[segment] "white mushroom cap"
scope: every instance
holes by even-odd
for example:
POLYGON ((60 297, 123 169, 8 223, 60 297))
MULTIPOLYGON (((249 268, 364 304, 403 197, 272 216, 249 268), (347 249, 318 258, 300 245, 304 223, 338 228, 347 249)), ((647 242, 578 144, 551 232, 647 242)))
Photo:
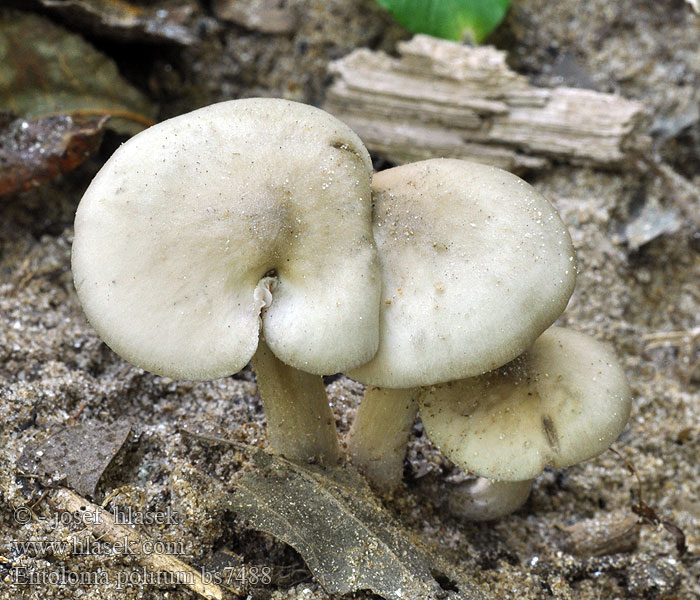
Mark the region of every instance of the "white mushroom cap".
POLYGON ((547 465, 558 468, 568 466, 596 456, 606 449, 615 441, 627 422, 631 406, 631 391, 623 371, 615 357, 607 348, 587 335, 553 326, 543 334, 529 350, 512 362, 494 371, 472 378, 432 387, 424 391, 420 412, 427 434, 451 460, 466 470, 491 479, 513 481, 536 478, 547 465))
POLYGON ((130 139, 109 160, 86 191, 76 215, 72 262, 76 289, 89 320, 112 349, 135 364, 153 372, 181 378, 208 379, 229 375, 243 368, 256 350, 263 307, 262 330, 269 347, 284 363, 314 374, 334 373, 367 362, 377 349, 380 278, 371 230, 370 157, 359 139, 346 125, 319 109, 278 99, 248 99, 219 103, 164 122, 130 139))
POLYGON ((375 174, 372 186, 374 205, 374 235, 378 248, 383 284, 379 351, 369 363, 347 374, 366 384, 397 388, 422 386, 480 374, 510 361, 524 351, 562 313, 575 286, 575 258, 570 236, 553 207, 525 181, 501 169, 460 160, 436 159, 401 166, 375 174))

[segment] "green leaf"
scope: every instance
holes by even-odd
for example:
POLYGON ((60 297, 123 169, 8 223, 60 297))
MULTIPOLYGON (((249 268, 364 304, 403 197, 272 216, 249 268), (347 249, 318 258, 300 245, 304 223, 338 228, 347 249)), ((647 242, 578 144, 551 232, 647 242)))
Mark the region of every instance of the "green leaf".
POLYGON ((512 0, 376 0, 384 7, 390 11, 399 23, 414 33, 423 33, 446 39, 461 41, 467 36, 478 43, 484 40, 501 22, 512 0))

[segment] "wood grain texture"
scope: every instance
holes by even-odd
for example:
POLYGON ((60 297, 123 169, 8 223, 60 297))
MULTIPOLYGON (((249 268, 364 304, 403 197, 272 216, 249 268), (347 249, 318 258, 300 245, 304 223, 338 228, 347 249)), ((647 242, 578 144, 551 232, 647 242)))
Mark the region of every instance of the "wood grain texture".
POLYGON ((418 34, 411 40, 399 44, 399 58, 360 48, 330 65, 335 80, 328 92, 324 108, 344 121, 357 132, 370 150, 398 164, 435 157, 452 157, 474 160, 514 171, 543 168, 552 160, 617 169, 626 164, 632 155, 646 146, 649 139, 640 131, 645 111, 642 103, 591 90, 566 87, 544 88, 532 86, 526 78, 507 67, 506 53, 489 46, 471 47, 418 34))

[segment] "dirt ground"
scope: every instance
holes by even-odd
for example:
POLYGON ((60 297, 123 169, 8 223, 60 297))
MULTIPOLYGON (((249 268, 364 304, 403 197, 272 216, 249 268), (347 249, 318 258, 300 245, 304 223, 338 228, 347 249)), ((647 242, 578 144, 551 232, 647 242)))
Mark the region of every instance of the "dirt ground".
MULTIPOLYGON (((680 187, 643 160, 623 170, 603 171, 562 164, 526 178, 555 204, 569 228, 577 250, 580 271, 576 291, 559 323, 590 334, 614 346, 635 392, 631 420, 614 448, 637 469, 647 505, 685 532, 689 552, 679 558, 673 535, 662 526, 639 526, 637 543, 620 553, 598 557, 571 553, 566 528, 580 523, 594 538, 593 523, 630 516, 637 482, 613 452, 563 471, 549 470, 537 480, 527 505, 509 517, 489 524, 465 523, 450 513, 447 498, 462 475, 429 443, 416 423, 405 468, 405 487, 389 506, 406 526, 441 551, 490 596, 503 599, 700 599, 700 202, 693 192, 700 187, 700 19, 684 1, 638 2, 516 0, 505 22, 489 41, 508 51, 510 64, 539 85, 569 85, 619 93, 647 104, 651 152, 688 184, 680 187), (676 213, 678 226, 635 249, 628 244, 628 225, 650 204, 676 213)), ((0 200, 0 529, 5 545, 0 548, 0 598, 183 599, 197 596, 179 587, 11 586, 8 564, 21 559, 34 569, 75 568, 75 557, 53 553, 27 558, 8 555, 7 540, 62 539, 69 531, 46 521, 17 522, 15 510, 29 499, 29 485, 15 474, 15 463, 25 447, 64 425, 71 418, 111 423, 125 416, 134 421, 134 434, 98 486, 96 502, 116 490, 112 503, 144 510, 177 510, 180 522, 151 528, 153 536, 185 542, 192 563, 205 562, 223 547, 252 564, 274 566, 273 582, 259 592, 261 598, 329 598, 313 580, 297 553, 270 537, 246 530, 226 513, 224 500, 240 471, 251 467, 238 449, 203 442, 181 432, 183 425, 200 424, 240 442, 264 446, 264 417, 251 372, 220 380, 197 383, 174 381, 129 366, 102 343, 83 317, 70 277, 70 252, 74 212, 83 190, 115 145, 108 138, 100 155, 59 181, 14 198, 0 200)), ((217 100, 254 95, 277 96, 319 104, 329 81, 325 64, 361 46, 390 50, 405 34, 369 0, 288 0, 299 17, 294 33, 265 34, 229 24, 203 35, 204 42, 188 49, 101 45, 116 59, 123 73, 161 103, 164 118, 217 100)), ((346 433, 363 387, 340 376, 326 381, 340 431, 346 433)), ((123 572, 135 566, 101 554, 82 558, 81 569, 123 572)))

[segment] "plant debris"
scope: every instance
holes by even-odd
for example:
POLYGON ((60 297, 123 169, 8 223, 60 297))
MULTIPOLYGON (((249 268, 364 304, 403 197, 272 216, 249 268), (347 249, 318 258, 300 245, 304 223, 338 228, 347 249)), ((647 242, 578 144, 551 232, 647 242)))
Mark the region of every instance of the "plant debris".
POLYGON ((42 6, 50 9, 71 22, 85 27, 92 33, 105 36, 119 41, 162 42, 176 43, 187 46, 194 44, 198 41, 194 16, 198 10, 196 4, 190 0, 186 2, 181 1, 177 2, 170 1, 151 3, 145 8, 123 0, 40 0, 42 6))
POLYGON ((66 114, 76 117, 112 115, 116 119, 110 121, 109 127, 121 133, 133 134, 154 123, 156 108, 144 95, 120 76, 115 63, 81 38, 39 16, 15 11, 0 11, 0 109, 31 119, 66 114))
POLYGON ((566 538, 563 545, 565 550, 575 555, 583 557, 593 556, 595 557, 634 551, 637 547, 639 539, 638 519, 635 515, 623 514, 616 512, 589 519, 584 519, 570 526, 563 528, 566 538))
POLYGON ((99 148, 109 116, 95 117, 74 117, 63 115, 27 120, 20 118, 9 119, 0 114, 0 196, 22 192, 74 169, 81 164, 99 148))
POLYGON ((16 464, 23 475, 37 478, 45 486, 51 486, 61 483, 83 495, 92 497, 102 475, 127 440, 131 431, 131 423, 123 419, 112 424, 105 424, 94 421, 86 421, 76 426, 63 429, 37 444, 26 448, 16 464))
POLYGON ((435 37, 458 41, 466 40, 480 44, 502 21, 512 0, 452 0, 448 2, 441 0, 424 0, 417 2, 410 0, 378 0, 379 4, 391 12, 398 22, 414 33, 424 33, 435 37))
POLYGON ((322 469, 313 465, 301 466, 260 451, 255 456, 260 471, 244 475, 237 483, 237 490, 231 498, 232 509, 255 529, 265 531, 293 547, 301 554, 315 577, 328 593, 343 594, 361 590, 369 590, 389 600, 424 600, 444 598, 482 598, 468 582, 455 581, 456 577, 441 575, 445 571, 430 554, 397 525, 380 505, 363 479, 349 468, 322 469))
POLYGON ((212 10, 219 19, 230 21, 248 29, 270 34, 285 34, 293 32, 296 28, 297 22, 296 16, 290 7, 280 7, 278 2, 271 0, 212 0, 212 10))
POLYGON ((532 85, 526 77, 512 69, 506 62, 506 53, 491 46, 472 47, 423 35, 416 35, 409 41, 398 43, 398 58, 384 52, 360 48, 330 64, 329 69, 336 79, 328 90, 323 108, 352 127, 371 151, 398 164, 435 157, 460 158, 493 165, 515 172, 549 167, 551 160, 598 166, 607 169, 625 167, 637 153, 645 153, 650 141, 644 130, 646 108, 641 102, 591 90, 566 87, 545 88, 532 85))
POLYGON ((58 512, 76 515, 86 514, 91 516, 83 521, 97 539, 112 544, 117 548, 128 548, 131 555, 135 557, 139 564, 156 573, 168 573, 172 576, 168 579, 173 583, 186 586, 207 600, 225 600, 240 595, 236 588, 226 586, 226 590, 216 583, 205 580, 201 571, 195 569, 175 556, 165 553, 144 551, 150 546, 146 543, 147 539, 130 526, 117 522, 112 514, 102 508, 87 501, 79 495, 65 488, 61 488, 53 492, 48 499, 49 504, 58 512))
POLYGON ((643 488, 640 476, 632 463, 623 457, 616 450, 611 449, 613 453, 623 460, 627 469, 637 480, 637 502, 631 505, 632 512, 639 516, 642 523, 649 524, 655 526, 663 526, 668 532, 672 534, 675 540, 676 550, 680 558, 687 553, 688 549, 686 542, 686 537, 682 529, 672 522, 668 520, 661 519, 653 508, 646 503, 643 499, 643 488))
POLYGON ((649 197, 630 220, 625 224, 623 236, 630 249, 635 251, 662 235, 670 234, 679 230, 683 224, 676 210, 663 208, 657 200, 649 197))
MULTIPOLYGON (((448 515, 444 494, 457 470, 428 440, 417 422, 405 466, 407 488, 392 501, 391 513, 486 593, 501 600, 700 599, 700 347, 697 334, 700 299, 699 123, 693 117, 671 125, 671 139, 657 147, 661 163, 641 154, 642 169, 582 168, 554 158, 551 168, 529 172, 530 181, 563 212, 576 246, 580 271, 576 292, 561 324, 597 335, 617 349, 635 390, 634 416, 620 441, 644 480, 644 501, 685 530, 689 551, 678 561, 672 536, 662 527, 639 526, 641 542, 634 552, 583 558, 560 550, 561 532, 556 526, 630 507, 629 476, 612 453, 565 471, 548 471, 538 482, 525 509, 488 525, 464 523, 448 515), (635 256, 614 239, 628 206, 643 193, 678 213, 684 225, 678 233, 658 237, 635 256)), ((340 600, 325 593, 294 550, 264 533, 253 532, 226 518, 208 520, 212 501, 192 478, 175 490, 172 479, 192 466, 223 482, 226 502, 238 474, 252 470, 247 456, 238 446, 220 447, 207 436, 230 437, 235 442, 264 446, 265 422, 252 371, 210 382, 171 381, 126 364, 101 343, 79 309, 69 274, 75 205, 98 165, 96 155, 80 168, 8 202, 0 198, 0 492, 0 521, 4 540, 69 540, 70 528, 49 529, 39 518, 20 526, 12 510, 35 502, 42 492, 16 475, 15 464, 29 441, 47 437, 46 424, 93 418, 110 422, 127 413, 138 424, 139 446, 123 448, 100 481, 97 494, 112 492, 107 483, 122 486, 110 505, 145 511, 177 511, 182 518, 179 525, 140 532, 156 539, 181 540, 193 555, 181 558, 199 570, 219 549, 228 548, 241 557, 241 567, 260 565, 273 568, 273 583, 251 592, 251 600, 340 600), (198 427, 199 438, 177 433, 182 420, 196 420, 216 427, 198 427)), ((297 15, 297 29, 290 34, 266 35, 222 20, 217 36, 207 28, 194 46, 145 47, 122 43, 106 31, 103 36, 56 9, 39 8, 39 0, 0 2, 36 12, 83 34, 137 79, 167 117, 233 97, 276 96, 320 105, 329 83, 326 64, 361 47, 396 54, 396 41, 408 35, 372 0, 356 3, 319 0, 278 0, 297 15)), ((563 84, 611 92, 645 103, 653 120, 684 115, 699 104, 698 18, 688 3, 626 3, 525 0, 517 3, 493 42, 508 50, 508 65, 536 86, 550 88, 563 84), (564 55, 575 57, 591 81, 563 77, 555 68, 564 55)), ((141 567, 120 557, 39 554, 19 556, 4 543, 0 549, 0 599, 196 599, 194 592, 173 586, 69 586, 53 583, 20 587, 7 582, 14 565, 44 574, 106 572, 112 581, 141 567)), ((363 387, 343 377, 326 387, 341 433, 347 433, 363 387)), ((199 28, 214 23, 214 0, 197 0, 203 14, 199 28)), ((166 0, 125 0, 144 9, 163 6, 166 0)), ((58 491, 51 488, 36 512, 43 515, 58 491)), ((0 71, 9 65, 0 33, 0 71)), ((388 163, 379 157, 374 166, 385 169, 388 163)), ((656 143, 665 132, 651 132, 656 143)), ((362 591, 357 598, 378 598, 362 591)))

